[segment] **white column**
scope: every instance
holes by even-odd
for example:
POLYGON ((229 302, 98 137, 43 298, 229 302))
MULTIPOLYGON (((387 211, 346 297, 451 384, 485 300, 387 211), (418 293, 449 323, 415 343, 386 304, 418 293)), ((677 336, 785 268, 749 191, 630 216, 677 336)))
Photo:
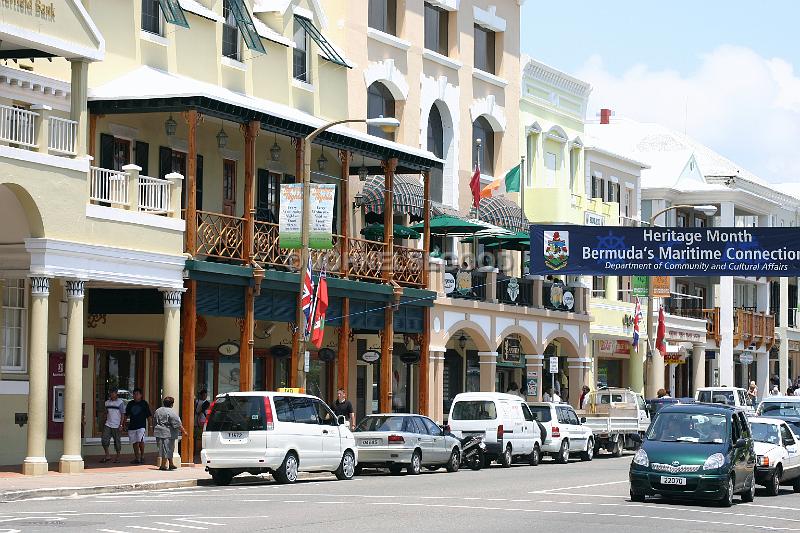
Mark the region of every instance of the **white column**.
POLYGON ((779 282, 780 296, 780 321, 779 328, 781 339, 779 347, 779 375, 780 383, 779 387, 781 392, 785 393, 789 384, 789 376, 788 372, 789 352, 788 332, 789 316, 789 280, 785 277, 781 277, 779 282))
MULTIPOLYGON (((733 295, 733 277, 720 277, 719 292, 720 322, 721 337, 719 349, 719 367, 720 385, 727 386, 734 386, 733 340, 734 322, 733 295)), ((735 225, 734 204, 729 202, 720 203, 721 226, 726 227, 731 227, 735 225)))
POLYGON ((42 276, 31 276, 30 281, 31 304, 30 325, 30 337, 28 354, 29 380, 28 409, 27 450, 22 469, 24 475, 44 475, 49 470, 45 451, 47 428, 47 404, 48 359, 47 348, 48 326, 48 303, 50 278, 42 276))
POLYGON ((59 469, 61 473, 78 473, 83 471, 84 463, 82 456, 81 430, 83 413, 82 406, 83 339, 84 335, 83 325, 84 293, 84 280, 66 280, 66 290, 68 302, 67 331, 67 342, 65 372, 65 405, 63 435, 63 454, 60 460, 59 469))
MULTIPOLYGON (((643 355, 643 351, 646 345, 644 340, 640 338, 639 347, 635 348, 631 345, 629 352, 630 355, 628 367, 628 376, 629 388, 637 393, 644 394, 644 363, 645 359, 643 355)), ((596 356, 595 359, 595 369, 596 367, 596 356)))
POLYGON ((669 381, 668 386, 668 391, 671 396, 675 397, 676 383, 676 372, 677 364, 671 362, 668 366, 669 381))
POLYGON ((692 350, 692 386, 691 393, 694 394, 699 387, 704 387, 706 383, 705 370, 706 366, 705 347, 703 344, 694 344, 692 350))
POLYGON ((480 368, 480 380, 481 392, 495 392, 496 382, 496 368, 498 352, 491 351, 493 352, 478 352, 480 368))
POLYGON ((770 377, 769 352, 759 352, 756 354, 757 362, 757 371, 756 382, 759 394, 759 399, 767 395, 770 387, 770 377))
POLYGON ((579 401, 583 386, 588 385, 591 389, 591 384, 588 380, 591 370, 591 358, 587 356, 576 358, 568 358, 568 365, 569 389, 569 402, 574 408, 579 409, 579 401))
POLYGON ((431 376, 429 394, 429 407, 430 417, 439 423, 444 422, 443 403, 443 381, 444 351, 430 350, 429 355, 429 372, 431 376))
POLYGON ((75 148, 77 156, 85 156, 87 152, 88 134, 88 109, 87 102, 88 80, 88 61, 75 59, 70 61, 71 65, 71 92, 70 111, 71 119, 77 122, 76 140, 75 148))
POLYGON ((542 355, 531 354, 525 356, 526 368, 526 382, 534 378, 534 372, 536 381, 537 381, 536 394, 532 395, 527 394, 527 390, 523 391, 528 401, 541 401, 544 383, 543 366, 544 356, 542 355))
MULTIPOLYGON (((179 392, 180 374, 179 340, 180 336, 180 311, 182 294, 185 289, 162 289, 164 304, 164 328, 163 355, 163 378, 164 396, 170 396, 175 399, 174 410, 180 415, 180 396, 179 392)), ((173 461, 176 466, 181 465, 181 459, 177 445, 174 450, 173 461)), ((182 420, 182 424, 193 424, 193 420, 182 420)))

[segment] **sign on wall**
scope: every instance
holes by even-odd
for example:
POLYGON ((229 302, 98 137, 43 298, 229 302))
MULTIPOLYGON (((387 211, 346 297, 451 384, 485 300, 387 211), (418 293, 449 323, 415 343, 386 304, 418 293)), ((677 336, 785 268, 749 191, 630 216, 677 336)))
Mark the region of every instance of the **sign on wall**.
POLYGON ((649 276, 632 276, 632 296, 635 297, 644 298, 648 297, 648 290, 649 276))
POLYGON ((562 226, 531 225, 531 274, 538 275, 567 274, 579 275, 684 276, 800 276, 800 232, 791 227, 713 228, 693 228, 562 226))
MULTIPOLYGON (((332 249, 332 231, 336 184, 319 184, 311 183, 310 188, 310 212, 309 249, 332 249)), ((302 234, 303 183, 281 183, 280 189, 279 239, 280 248, 297 249, 301 248, 302 234)))
POLYGON ((502 347, 501 358, 502 362, 511 363, 521 363, 521 345, 519 339, 512 337, 508 337, 503 340, 502 347))
POLYGON ((656 298, 669 298, 671 293, 670 288, 670 276, 652 276, 652 284, 651 297, 656 298))

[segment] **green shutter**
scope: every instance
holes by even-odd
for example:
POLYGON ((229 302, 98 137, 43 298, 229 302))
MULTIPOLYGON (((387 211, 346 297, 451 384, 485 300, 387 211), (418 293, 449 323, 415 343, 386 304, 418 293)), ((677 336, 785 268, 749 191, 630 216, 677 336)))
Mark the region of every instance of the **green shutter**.
POLYGON ((296 15, 295 19, 306 31, 316 43, 322 51, 326 59, 338 65, 349 68, 352 68, 341 55, 336 50, 331 44, 312 23, 309 19, 296 15))
POLYGON ((249 12, 244 4, 243 0, 229 0, 228 5, 236 20, 239 29, 245 42, 250 50, 256 51, 262 53, 266 53, 253 21, 249 12))
POLYGON ((167 22, 179 26, 189 29, 189 25, 186 19, 182 9, 179 4, 179 0, 159 0, 159 4, 167 22))

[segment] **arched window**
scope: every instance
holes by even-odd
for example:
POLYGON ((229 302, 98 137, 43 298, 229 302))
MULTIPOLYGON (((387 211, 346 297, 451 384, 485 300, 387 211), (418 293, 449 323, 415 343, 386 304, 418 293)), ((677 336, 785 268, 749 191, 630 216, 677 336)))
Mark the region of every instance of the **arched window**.
POLYGON ((478 156, 480 156, 480 161, 481 173, 492 176, 494 175, 494 132, 487 119, 481 116, 476 119, 473 123, 472 138, 473 146, 472 150, 473 156, 473 163, 478 160, 478 156), (481 144, 480 155, 478 152, 476 140, 481 139, 481 144))
MULTIPOLYGON (((444 156, 443 124, 441 115, 437 105, 435 103, 431 108, 429 115, 427 129, 427 149, 437 157, 443 160, 444 156)), ((430 171, 430 183, 431 199, 441 203, 443 196, 443 178, 442 169, 435 168, 430 171)))
MULTIPOLYGON (((391 93, 385 85, 379 82, 374 82, 368 89, 367 114, 367 118, 376 118, 380 116, 387 117, 395 117, 395 101, 391 93)), ((394 133, 388 133, 377 127, 368 126, 368 133, 375 136, 390 140, 394 140, 394 133)))

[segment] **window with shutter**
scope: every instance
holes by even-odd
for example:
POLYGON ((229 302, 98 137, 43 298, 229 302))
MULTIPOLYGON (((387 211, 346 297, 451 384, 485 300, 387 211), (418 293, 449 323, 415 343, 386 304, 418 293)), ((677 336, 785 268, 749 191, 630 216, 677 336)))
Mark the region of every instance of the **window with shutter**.
POLYGON ((448 12, 432 5, 426 2, 424 6, 424 47, 442 55, 447 56, 449 51, 448 40, 448 12))
POLYGON ((236 161, 227 159, 223 159, 223 213, 227 215, 233 215, 235 210, 236 196, 236 161))
POLYGON ((144 175, 149 175, 149 144, 145 142, 140 141, 136 141, 134 149, 135 153, 135 164, 141 168, 140 173, 144 175))
POLYGON ((474 26, 474 67, 487 73, 495 74, 495 32, 494 32, 476 24, 474 26))

